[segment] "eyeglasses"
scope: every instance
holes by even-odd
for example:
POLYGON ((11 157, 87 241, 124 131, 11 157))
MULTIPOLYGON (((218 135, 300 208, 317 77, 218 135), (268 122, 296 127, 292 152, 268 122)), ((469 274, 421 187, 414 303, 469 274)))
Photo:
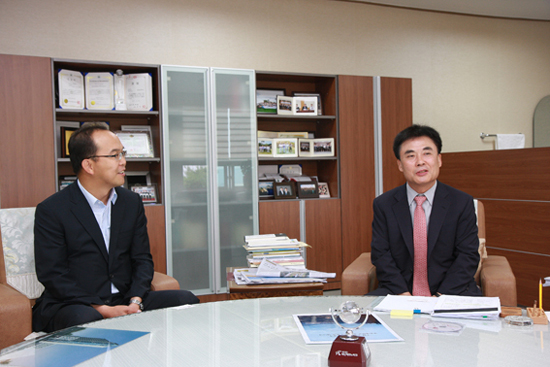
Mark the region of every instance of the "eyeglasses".
POLYGON ((127 152, 126 150, 123 150, 119 153, 118 153, 110 155, 95 155, 88 157, 88 159, 95 158, 103 157, 110 158, 116 158, 116 160, 120 161, 122 158, 126 156, 127 152))

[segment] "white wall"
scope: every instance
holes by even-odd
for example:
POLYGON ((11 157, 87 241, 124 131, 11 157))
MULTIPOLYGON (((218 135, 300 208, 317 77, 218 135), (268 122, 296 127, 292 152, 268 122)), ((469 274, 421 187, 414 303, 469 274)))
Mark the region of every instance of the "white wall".
POLYGON ((0 0, 0 53, 123 62, 228 67, 275 71, 405 77, 413 78, 413 122, 432 125, 441 132, 446 152, 493 149, 493 139, 480 140, 479 133, 526 133, 527 146, 531 146, 533 112, 539 100, 550 93, 550 22, 498 19, 427 12, 356 3, 321 0, 100 0, 93 1, 68 0, 0 0))

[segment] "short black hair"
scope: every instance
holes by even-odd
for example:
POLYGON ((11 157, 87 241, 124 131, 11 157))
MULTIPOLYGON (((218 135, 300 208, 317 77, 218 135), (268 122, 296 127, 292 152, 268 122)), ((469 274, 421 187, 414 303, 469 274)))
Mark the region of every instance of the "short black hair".
POLYGON ((78 175, 82 168, 81 164, 83 160, 95 155, 97 151, 97 147, 92 138, 93 133, 98 130, 105 130, 109 131, 109 126, 104 122, 86 122, 72 134, 69 140, 68 147, 71 164, 76 175, 78 175))
POLYGON ((399 133, 397 135, 394 140, 393 149, 395 155, 398 160, 400 160, 400 150, 403 143, 407 140, 425 136, 429 138, 433 141, 437 148, 439 154, 441 153, 442 145, 441 137, 437 131, 433 128, 429 126, 413 124, 399 133))

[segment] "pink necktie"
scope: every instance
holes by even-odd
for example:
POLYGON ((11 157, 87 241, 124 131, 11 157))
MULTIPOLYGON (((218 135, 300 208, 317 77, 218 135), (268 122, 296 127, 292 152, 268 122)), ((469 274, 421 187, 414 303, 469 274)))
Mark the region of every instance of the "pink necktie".
POLYGON ((425 196, 416 196, 414 200, 416 201, 416 208, 414 214, 414 226, 413 230, 414 248, 414 264, 413 287, 413 296, 431 296, 428 282, 427 267, 427 250, 428 246, 427 241, 427 229, 425 212, 422 205, 426 198, 425 196))

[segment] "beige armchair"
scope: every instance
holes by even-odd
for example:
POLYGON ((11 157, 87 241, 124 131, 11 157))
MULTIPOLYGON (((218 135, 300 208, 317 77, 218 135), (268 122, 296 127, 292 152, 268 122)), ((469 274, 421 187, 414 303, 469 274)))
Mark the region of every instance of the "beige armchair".
MULTIPOLYGON (((35 272, 34 253, 34 238, 33 233, 35 208, 16 208, 12 209, 0 209, 0 232, 2 240, 2 246, 0 253, 0 349, 23 341, 25 337, 32 332, 32 307, 44 288, 38 280, 35 272)), ((176 279, 164 274, 155 272, 151 286, 151 290, 159 290, 180 289, 179 284, 176 279)))
MULTIPOLYGON (((485 248, 485 216, 483 202, 476 201, 477 214, 478 218, 478 235, 480 239, 480 250, 481 260, 480 265, 476 274, 476 282, 481 288, 484 296, 499 297, 502 305, 509 306, 517 306, 517 300, 516 281, 512 270, 505 256, 487 255, 485 248)), ((378 287, 378 282, 376 276, 376 269, 371 260, 371 256, 370 252, 363 253, 346 268, 342 275, 342 287, 341 291, 342 295, 363 295, 378 287)))

